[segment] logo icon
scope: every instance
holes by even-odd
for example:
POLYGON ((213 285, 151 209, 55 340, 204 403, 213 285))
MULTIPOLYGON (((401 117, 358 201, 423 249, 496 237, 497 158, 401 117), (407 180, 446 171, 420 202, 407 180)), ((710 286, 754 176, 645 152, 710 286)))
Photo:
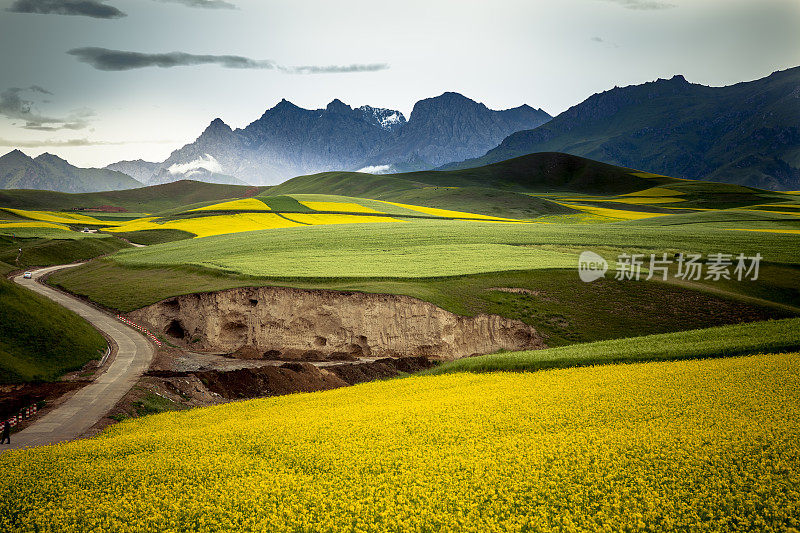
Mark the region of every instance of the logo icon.
POLYGON ((579 276, 582 281, 588 283, 604 277, 608 269, 608 263, 604 258, 596 253, 589 251, 583 251, 579 257, 579 276))

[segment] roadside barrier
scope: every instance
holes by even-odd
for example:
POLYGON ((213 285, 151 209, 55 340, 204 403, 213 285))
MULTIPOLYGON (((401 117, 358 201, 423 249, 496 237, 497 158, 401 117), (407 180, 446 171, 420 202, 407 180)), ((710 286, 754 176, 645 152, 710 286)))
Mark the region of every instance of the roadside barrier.
POLYGON ((139 331, 147 336, 158 346, 162 346, 162 342, 151 332, 147 329, 137 324, 123 316, 119 314, 115 317, 127 325, 139 331))
POLYGON ((7 420, 12 428, 17 426, 19 424, 24 420, 29 418, 33 416, 38 412, 38 405, 34 404, 27 407, 23 408, 15 415, 7 420))

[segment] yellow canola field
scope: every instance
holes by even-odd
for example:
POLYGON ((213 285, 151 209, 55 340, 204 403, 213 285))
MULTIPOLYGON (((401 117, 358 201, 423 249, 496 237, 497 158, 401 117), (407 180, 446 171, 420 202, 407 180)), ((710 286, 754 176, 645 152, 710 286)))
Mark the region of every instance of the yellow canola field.
POLYGON ((20 532, 51 531, 179 532, 424 531, 564 531, 579 532, 654 531, 789 531, 800 526, 800 354, 777 354, 735 358, 605 366, 521 373, 463 374, 375 382, 326 392, 261 399, 147 417, 115 425, 97 438, 0 455, 0 530, 20 532))
POLYGON ((42 221, 20 222, 8 222, 0 220, 0 229, 13 228, 55 228, 70 231, 69 227, 65 225, 42 221))
POLYGON ((393 217, 383 216, 355 215, 343 214, 316 214, 292 213, 283 215, 287 218, 305 225, 351 224, 364 223, 372 223, 403 222, 393 217))
POLYGON ((3 208, 4 210, 22 217, 30 219, 56 223, 67 224, 107 225, 115 225, 113 223, 85 215, 74 213, 43 211, 26 210, 7 208, 3 208))
POLYGON ((162 223, 155 223, 156 217, 151 217, 132 221, 107 230, 111 232, 127 232, 156 229, 175 229, 189 232, 201 237, 232 233, 299 226, 302 225, 271 213, 239 213, 228 215, 216 215, 167 221, 162 223))
POLYGON ((669 197, 640 197, 618 198, 605 198, 583 197, 581 198, 560 198, 564 201, 573 201, 610 202, 637 205, 659 204, 663 204, 681 202, 686 200, 681 198, 669 197))
POLYGON ((668 197, 675 196, 684 195, 685 193, 681 191, 677 191, 672 189, 659 187, 654 187, 644 190, 635 192, 622 195, 622 196, 637 197, 635 196, 652 197, 668 197))
POLYGON ((379 200, 375 200, 387 204, 434 216, 450 218, 459 218, 498 221, 521 222, 520 220, 516 219, 503 218, 465 212, 426 207, 400 203, 379 200))
POLYGON ((190 210, 193 211, 218 210, 226 211, 225 210, 235 211, 238 210, 248 211, 259 210, 268 211, 272 209, 263 202, 254 198, 246 198, 219 203, 190 210))
POLYGON ((686 181, 690 181, 692 180, 681 178, 670 177, 651 173, 643 172, 632 172, 631 175, 638 177, 647 179, 654 178, 666 178, 674 180, 686 181))
POLYGON ((314 201, 299 201, 299 203, 315 211, 328 211, 345 212, 382 214, 382 212, 351 202, 336 202, 314 201))
POLYGON ((557 202, 561 205, 595 215, 627 220, 635 220, 656 217, 665 215, 660 213, 653 213, 606 208, 557 202))

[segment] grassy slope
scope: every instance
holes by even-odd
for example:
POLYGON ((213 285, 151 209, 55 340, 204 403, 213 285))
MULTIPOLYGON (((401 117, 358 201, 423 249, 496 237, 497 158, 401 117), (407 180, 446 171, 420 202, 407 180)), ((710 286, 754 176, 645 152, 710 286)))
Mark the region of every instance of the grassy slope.
POLYGON ((144 230, 133 232, 115 232, 114 235, 120 238, 125 239, 133 243, 145 245, 150 245, 176 241, 193 238, 195 235, 185 231, 174 229, 153 229, 151 230, 144 230))
POLYGON ((762 353, 776 353, 800 350, 800 318, 736 325, 649 336, 619 339, 534 351, 506 352, 462 359, 446 363, 427 372, 435 374, 456 372, 529 371, 553 368, 596 365, 602 364, 717 357, 762 353))
POLYGON ((555 153, 537 153, 499 162, 482 167, 448 171, 425 171, 391 175, 375 176, 349 172, 332 172, 294 178, 273 188, 269 194, 322 193, 368 197, 406 191, 431 185, 443 187, 477 187, 494 188, 519 192, 580 192, 590 194, 623 194, 678 181, 667 177, 642 177, 634 175, 637 171, 627 168, 618 167, 567 154, 555 153))
POLYGON ((5 274, 11 271, 36 266, 46 266, 76 262, 115 252, 128 246, 125 242, 114 237, 92 234, 35 228, 31 229, 25 232, 20 232, 14 237, 7 235, 0 235, 0 274, 5 274), (23 248, 20 255, 18 249, 23 248))
POLYGON ((376 199, 514 218, 529 218, 542 215, 572 212, 546 199, 533 197, 521 193, 564 192, 580 191, 585 193, 622 194, 676 181, 665 177, 642 177, 634 175, 634 171, 564 154, 534 154, 484 167, 453 171, 430 171, 378 176, 348 172, 331 172, 294 178, 271 189, 268 194, 329 194, 376 199))
POLYGON ((106 340, 83 319, 46 298, 0 277, 0 383, 40 380, 55 380, 65 372, 79 368, 89 360, 99 358, 106 347, 106 340))
POLYGON ((715 295, 705 292, 702 287, 678 287, 661 283, 607 280, 586 284, 579 280, 574 270, 538 270, 481 274, 432 279, 380 280, 350 279, 277 280, 225 274, 213 271, 180 266, 164 268, 136 268, 122 266, 110 260, 104 260, 52 275, 50 281, 74 293, 85 296, 106 306, 125 312, 180 294, 221 290, 247 286, 285 286, 406 295, 425 300, 457 314, 472 316, 482 313, 491 313, 525 321, 546 336, 547 345, 553 346, 621 337, 644 335, 720 325, 729 323, 795 316, 793 312, 771 306, 765 302, 743 302, 734 294, 715 295), (498 287, 527 288, 528 294, 511 293, 493 290, 498 287))
POLYGON ((356 224, 286 228, 215 236, 202 239, 175 242, 142 249, 123 251, 115 256, 116 261, 131 266, 163 266, 187 264, 250 275, 291 278, 304 277, 339 278, 390 278, 433 277, 483 272, 572 266, 575 254, 570 249, 624 250, 630 253, 693 252, 712 253, 722 250, 751 255, 762 251, 766 261, 781 264, 796 264, 796 239, 778 234, 730 231, 702 228, 686 231, 679 226, 655 227, 628 222, 585 225, 527 224, 426 220, 391 224, 356 224), (557 258, 568 261, 566 265, 555 262, 557 258))
MULTIPOLYGON (((80 367, 91 359, 99 357, 107 345, 103 337, 80 317, 45 298, 0 277, 0 382, 42 380, 55 380, 63 373, 80 367)), ((129 245, 114 237, 43 228, 26 228, 15 237, 0 234, 0 274, 29 267, 70 263, 112 253, 129 245), (19 247, 24 251, 18 255, 19 247), (28 238, 20 238, 22 233, 28 238)))
POLYGON ((203 202, 209 202, 254 195, 264 191, 267 187, 257 187, 214 184, 185 180, 172 183, 127 190, 96 193, 70 194, 48 191, 24 190, 0 190, 0 206, 20 209, 57 210, 92 207, 107 205, 123 208, 133 212, 144 212, 155 213, 185 205, 203 202))

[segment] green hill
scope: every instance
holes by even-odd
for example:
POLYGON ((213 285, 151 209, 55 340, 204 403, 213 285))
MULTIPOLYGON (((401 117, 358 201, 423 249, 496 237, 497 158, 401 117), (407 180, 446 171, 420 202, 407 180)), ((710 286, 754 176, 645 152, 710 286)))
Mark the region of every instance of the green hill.
POLYGON ((366 198, 507 217, 526 218, 549 214, 567 214, 575 211, 531 194, 566 192, 589 194, 624 194, 680 181, 667 177, 644 174, 632 169, 618 167, 567 154, 555 153, 539 153, 525 156, 481 167, 448 171, 425 171, 387 175, 375 175, 352 172, 330 172, 297 177, 271 188, 267 194, 276 195, 314 193, 366 198))
POLYGON ((40 380, 54 380, 65 372, 79 368, 88 361, 101 356, 106 347, 106 340, 83 319, 48 299, 0 277, 0 383, 40 380))
POLYGON ((132 212, 142 212, 155 213, 191 204, 252 196, 260 193, 269 188, 237 185, 216 184, 186 180, 166 184, 123 190, 77 194, 73 194, 44 190, 0 190, 0 206, 21 209, 50 210, 63 210, 89 208, 108 206, 132 212))
POLYGON ((530 153, 552 151, 565 152, 620 165, 673 176, 733 183, 777 190, 795 190, 800 188, 800 109, 797 98, 797 88, 800 83, 800 67, 775 73, 759 80, 722 87, 710 87, 689 83, 681 76, 633 86, 618 88, 594 95, 538 128, 514 133, 483 157, 449 165, 443 168, 463 168, 480 166, 530 153))

